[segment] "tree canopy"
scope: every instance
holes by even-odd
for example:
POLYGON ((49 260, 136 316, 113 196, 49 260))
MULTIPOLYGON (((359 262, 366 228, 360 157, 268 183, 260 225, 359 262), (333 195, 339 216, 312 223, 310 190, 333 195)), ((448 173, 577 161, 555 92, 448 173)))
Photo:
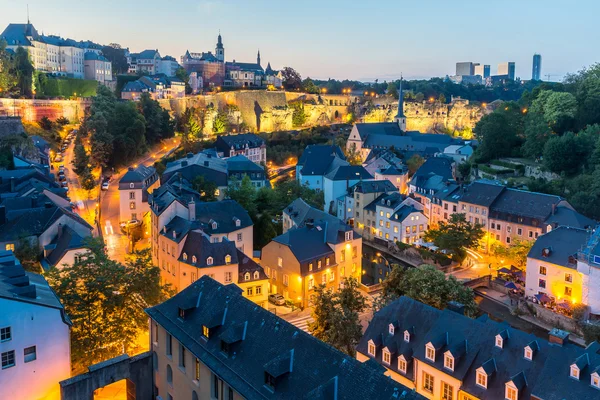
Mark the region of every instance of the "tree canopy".
POLYGON ((424 236, 425 240, 432 242, 441 249, 452 251, 455 259, 464 260, 465 252, 465 248, 472 248, 477 246, 479 242, 484 236, 483 225, 476 223, 472 223, 466 220, 466 215, 462 213, 455 213, 450 215, 449 221, 441 221, 437 229, 429 229, 424 236))

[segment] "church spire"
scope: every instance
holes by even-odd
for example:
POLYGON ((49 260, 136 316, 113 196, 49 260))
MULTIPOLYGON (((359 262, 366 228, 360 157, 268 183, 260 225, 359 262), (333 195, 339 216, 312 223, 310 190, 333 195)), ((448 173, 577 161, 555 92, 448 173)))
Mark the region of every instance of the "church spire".
POLYGON ((406 118, 403 111, 403 94, 402 83, 403 79, 401 74, 398 92, 399 98, 397 115, 395 116, 394 121, 398 123, 399 126, 402 131, 406 131, 406 118))
POLYGON ((261 64, 260 50, 258 50, 257 57, 257 63, 259 67, 261 64))

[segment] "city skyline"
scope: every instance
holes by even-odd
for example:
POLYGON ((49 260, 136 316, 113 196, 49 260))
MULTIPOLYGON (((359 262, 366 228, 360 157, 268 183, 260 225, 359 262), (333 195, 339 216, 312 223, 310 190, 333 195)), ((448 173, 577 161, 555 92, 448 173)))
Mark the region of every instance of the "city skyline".
MULTIPOLYGON (((496 67, 500 62, 512 61, 516 62, 516 77, 531 79, 532 57, 534 53, 542 54, 544 61, 542 79, 560 80, 566 73, 577 71, 598 61, 579 38, 599 36, 592 28, 592 12, 575 16, 576 11, 560 8, 564 27, 559 31, 544 22, 558 7, 558 1, 543 2, 533 1, 525 5, 509 0, 503 8, 465 0, 460 8, 447 6, 440 1, 433 1, 437 5, 401 4, 385 1, 379 3, 376 10, 365 4, 345 4, 337 0, 317 4, 311 0, 300 9, 292 10, 287 6, 273 9, 272 4, 259 0, 250 6, 236 0, 182 0, 176 8, 151 0, 142 7, 109 0, 104 8, 96 9, 94 3, 85 0, 74 4, 59 0, 51 4, 40 1, 29 1, 29 19, 40 32, 105 44, 118 43, 134 52, 156 48, 164 55, 170 55, 178 59, 187 51, 206 51, 214 49, 218 33, 222 34, 227 60, 254 61, 257 49, 261 50, 263 63, 271 62, 274 68, 293 67, 304 77, 319 79, 393 80, 399 78, 401 73, 408 79, 426 78, 453 74, 456 62, 469 61, 492 65, 491 73, 496 75, 496 67), (364 18, 378 10, 385 10, 385 15, 402 15, 396 19, 364 18), (259 21, 245 15, 256 15, 255 9, 263 10, 259 21), (491 17, 504 24, 489 24, 491 17), (530 15, 538 15, 537 19, 525 18, 530 15), (321 10, 316 17, 313 10, 321 10), (147 23, 155 24, 148 30, 147 23)), ((27 22, 27 4, 14 4, 7 1, 0 19, 0 25, 27 22)), ((584 1, 591 9, 599 7, 590 1, 584 1)))

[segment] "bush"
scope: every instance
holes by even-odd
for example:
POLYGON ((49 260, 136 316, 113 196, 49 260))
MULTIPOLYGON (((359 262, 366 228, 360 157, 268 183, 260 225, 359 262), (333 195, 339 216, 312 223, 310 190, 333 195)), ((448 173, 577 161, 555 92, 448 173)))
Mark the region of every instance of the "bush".
POLYGON ((53 126, 53 122, 46 116, 44 116, 38 121, 38 125, 43 129, 47 131, 48 131, 52 130, 53 126))
POLYGON ((478 164, 478 169, 488 174, 500 176, 498 175, 511 175, 515 173, 515 169, 496 169, 489 167, 490 166, 480 164, 479 166, 478 164))
POLYGON ((595 341, 600 342, 600 323, 594 322, 596 323, 589 322, 582 324, 582 330, 584 335, 584 339, 587 345, 595 341))
POLYGON ((588 308, 585 304, 579 303, 574 305, 573 304, 572 314, 572 318, 576 321, 583 321, 584 318, 588 308))
POLYGON ((63 117, 58 117, 55 122, 60 126, 64 126, 70 123, 70 122, 67 118, 63 117))
POLYGON ((69 78, 60 78, 48 77, 39 83, 41 87, 38 90, 38 95, 48 97, 91 97, 96 95, 98 84, 98 82, 94 80, 89 80, 69 78))

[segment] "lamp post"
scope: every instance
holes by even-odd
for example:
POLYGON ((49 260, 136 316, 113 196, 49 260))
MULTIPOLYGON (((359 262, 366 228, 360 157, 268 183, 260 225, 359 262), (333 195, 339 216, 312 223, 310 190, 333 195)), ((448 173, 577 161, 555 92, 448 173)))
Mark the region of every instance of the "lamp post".
POLYGON ((390 275, 389 274, 391 274, 391 265, 387 258, 384 256, 379 252, 378 253, 377 251, 376 256, 384 260, 386 266, 388 270, 388 274, 387 273, 386 277, 390 275))

